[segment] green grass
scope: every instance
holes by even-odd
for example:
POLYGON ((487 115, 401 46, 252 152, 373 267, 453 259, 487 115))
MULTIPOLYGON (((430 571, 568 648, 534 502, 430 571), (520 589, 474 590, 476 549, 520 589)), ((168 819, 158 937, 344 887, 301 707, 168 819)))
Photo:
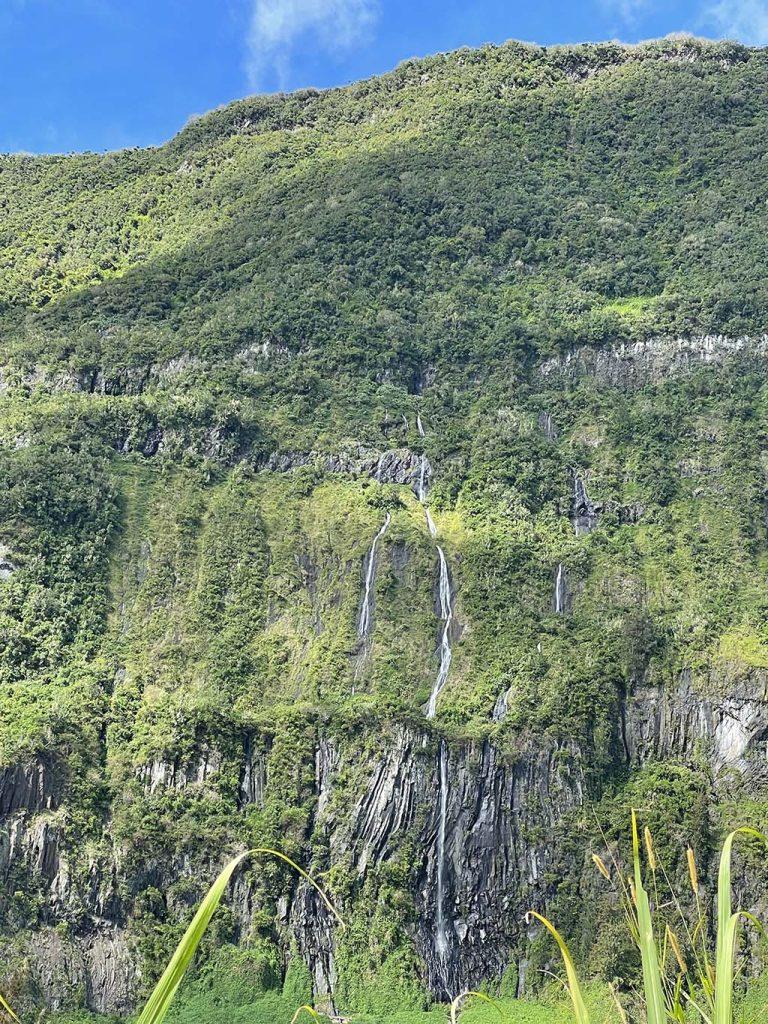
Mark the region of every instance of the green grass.
MULTIPOLYGON (((251 1001, 237 1004, 221 999, 215 989, 204 993, 192 991, 186 998, 181 992, 179 1003, 168 1015, 169 1024, 290 1024, 296 1008, 290 1000, 278 992, 266 993, 251 1001)), ((502 1019, 510 1024, 571 1024, 569 1004, 553 995, 548 1001, 500 999, 495 1001, 502 1015, 492 1007, 476 1001, 462 1011, 460 1019, 464 1024, 498 1024, 502 1019)), ((348 1017, 354 1024, 447 1024, 447 1007, 436 1007, 428 1011, 403 1011, 380 1015, 351 1013, 348 1017)), ((621 1024, 603 994, 589 985, 585 991, 585 999, 599 1024, 621 1024)), ((82 1011, 77 1013, 53 1014, 47 1019, 53 1024, 119 1024, 118 1020, 82 1011)))

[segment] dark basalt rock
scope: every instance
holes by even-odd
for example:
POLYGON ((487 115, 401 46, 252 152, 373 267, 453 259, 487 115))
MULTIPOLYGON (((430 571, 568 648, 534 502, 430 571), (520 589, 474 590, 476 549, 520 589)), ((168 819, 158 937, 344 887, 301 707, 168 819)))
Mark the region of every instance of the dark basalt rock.
MULTIPOLYGON (((423 854, 412 866, 412 892, 417 914, 412 937, 426 967, 426 984, 440 997, 500 975, 510 962, 518 962, 521 991, 525 986, 525 948, 530 937, 522 915, 531 907, 544 908, 552 894, 549 876, 560 866, 557 832, 587 797, 586 756, 577 742, 553 739, 524 742, 514 756, 503 755, 492 741, 451 743, 447 745, 444 910, 450 936, 451 958, 446 966, 435 953, 436 844, 441 784, 437 745, 430 729, 399 724, 372 747, 349 736, 318 735, 314 751, 314 808, 312 834, 320 841, 311 870, 325 871, 337 864, 351 865, 361 886, 408 845, 423 854), (352 806, 337 802, 349 771, 360 777, 359 795, 352 806)), ((120 851, 102 852, 90 867, 87 882, 72 875, 59 847, 57 825, 47 817, 56 803, 49 770, 41 763, 4 769, 0 775, 1 821, 0 872, 25 871, 42 880, 50 896, 44 924, 77 918, 82 924, 65 942, 46 929, 31 936, 35 944, 34 968, 40 989, 51 1007, 63 1005, 66 995, 79 985, 90 1008, 106 1013, 130 1010, 137 985, 137 966, 127 938, 134 898, 149 885, 164 891, 180 878, 193 877, 197 869, 184 858, 134 863, 128 880, 120 851)), ((617 725, 617 750, 631 767, 667 757, 707 757, 716 787, 736 774, 748 785, 765 785, 768 738, 768 673, 757 671, 718 697, 717 680, 708 680, 706 694, 698 692, 690 672, 683 672, 675 686, 667 689, 640 681, 623 703, 617 725)), ((337 972, 334 925, 312 891, 302 884, 278 904, 278 916, 293 935, 313 974, 318 1004, 332 1009, 337 972)), ((186 764, 156 762, 139 770, 140 782, 154 792, 198 786, 215 790, 224 761, 214 747, 203 743, 186 764)), ((247 738, 242 746, 240 805, 260 804, 269 790, 268 747, 247 738)), ((247 934, 260 908, 244 876, 234 883, 227 901, 242 934, 247 934)))
POLYGON ((721 335, 712 335, 687 338, 660 337, 604 348, 582 346, 540 364, 536 373, 550 386, 574 381, 582 377, 593 377, 604 385, 624 390, 632 390, 664 379, 669 376, 689 372, 698 366, 714 365, 721 366, 733 358, 761 360, 768 358, 768 335, 734 338, 721 335))
POLYGON ((57 786, 51 766, 41 759, 37 759, 27 764, 19 764, 0 769, 0 816, 7 815, 17 811, 25 811, 32 814, 47 810, 55 809, 58 804, 57 786))
MULTIPOLYGON (((287 473, 304 466, 314 466, 321 472, 342 474, 357 477, 369 477, 382 484, 399 484, 417 488, 421 469, 421 456, 407 448, 393 449, 383 452, 361 447, 354 450, 336 453, 300 452, 276 452, 256 460, 256 469, 287 473)), ((427 478, 431 473, 431 468, 427 463, 427 478)))
POLYGON ((593 531, 598 525, 600 508, 592 502, 587 492, 585 482, 579 474, 574 473, 573 486, 573 493, 570 517, 577 537, 593 531))

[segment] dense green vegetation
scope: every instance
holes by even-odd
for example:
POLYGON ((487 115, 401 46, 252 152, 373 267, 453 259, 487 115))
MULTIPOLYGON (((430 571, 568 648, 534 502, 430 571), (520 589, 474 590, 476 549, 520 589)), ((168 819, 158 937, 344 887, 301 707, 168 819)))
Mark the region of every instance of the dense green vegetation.
MULTIPOLYGON (((767 820, 765 793, 737 769, 716 775, 703 741, 631 767, 621 731, 627 702, 641 687, 687 685, 694 701, 765 686, 768 657, 766 482, 768 379, 760 352, 620 386, 603 376, 542 374, 541 363, 581 345, 600 348, 667 335, 762 335, 768 322, 765 240, 768 236, 768 53, 731 45, 671 40, 644 45, 542 49, 515 44, 409 62, 385 77, 335 91, 248 99, 195 121, 161 149, 53 158, 0 158, 0 364, 0 543, 14 570, 0 585, 0 767, 46 759, 58 798, 41 813, 67 863, 68 896, 56 905, 32 857, 13 863, 0 891, 0 942, 12 989, 31 1006, 39 996, 24 951, 36 928, 77 941, 94 927, 92 892, 117 864, 107 905, 119 907, 147 987, 170 952, 224 849, 270 843, 317 871, 353 916, 336 964, 340 1008, 388 1020, 395 1006, 429 1021, 413 902, 423 858, 414 832, 367 875, 333 842, 402 726, 426 730, 427 743, 492 744, 510 766, 531 745, 575 745, 588 803, 536 828, 552 841, 556 861, 538 888, 581 961, 606 980, 637 973, 610 897, 596 889, 583 852, 601 841, 596 821, 619 843, 629 805, 641 806, 674 875, 686 871, 681 851, 695 845, 704 870, 723 830, 767 820), (435 550, 411 488, 329 468, 324 455, 358 457, 360 448, 425 450, 434 471, 429 500, 457 593, 455 658, 434 726, 422 721, 436 667, 435 550), (363 660, 356 635, 363 557, 388 511, 393 524, 381 544, 372 650, 363 660), (601 507, 599 529, 577 538, 569 521, 574 469, 601 507), (325 739, 345 752, 324 818, 318 816, 317 744, 325 739), (261 758, 268 783, 259 800, 242 798, 244 756, 261 758), (552 612, 556 565, 565 566, 572 598, 567 616, 552 612), (268 470, 270 454, 316 453, 291 473, 268 470), (507 717, 492 721, 496 698, 509 691, 507 717)), ((293 888, 288 874, 274 866, 255 884, 250 925, 225 912, 207 942, 226 951, 196 980, 178 1019, 238 1019, 219 991, 242 972, 242 1019, 276 1019, 305 984, 278 901, 293 888)), ((542 985, 552 946, 509 924, 529 962, 529 989, 542 985)), ((766 865, 755 856, 744 873, 749 892, 765 891, 766 865)))

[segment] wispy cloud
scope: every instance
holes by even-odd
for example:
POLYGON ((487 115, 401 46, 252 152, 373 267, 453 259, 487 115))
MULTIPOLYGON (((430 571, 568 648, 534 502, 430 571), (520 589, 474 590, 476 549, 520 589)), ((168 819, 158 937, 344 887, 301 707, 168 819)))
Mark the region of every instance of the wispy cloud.
POLYGON ((251 87, 259 88, 268 72, 276 72, 280 81, 284 84, 290 69, 291 58, 297 45, 303 40, 311 39, 313 47, 328 52, 337 52, 350 49, 368 34, 375 22, 378 14, 377 0, 254 0, 248 38, 247 73, 251 87))
POLYGON ((705 8, 702 14, 702 24, 714 28, 718 35, 738 40, 750 45, 768 45, 768 2, 764 0, 720 0, 718 2, 705 8))
POLYGON ((625 26, 634 27, 642 15, 646 13, 655 6, 655 0, 600 0, 601 5, 606 12, 616 17, 625 26))

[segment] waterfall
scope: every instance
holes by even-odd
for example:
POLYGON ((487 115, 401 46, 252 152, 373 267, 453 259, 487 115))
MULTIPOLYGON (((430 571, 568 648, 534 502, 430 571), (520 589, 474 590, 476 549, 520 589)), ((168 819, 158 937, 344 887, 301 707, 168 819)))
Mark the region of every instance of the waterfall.
MULTIPOLYGON (((446 912, 448 891, 446 846, 448 823, 449 780, 448 775, 448 749, 445 740, 441 740, 439 751, 439 794, 435 858, 436 865, 435 918, 435 952, 440 983, 447 995, 451 996, 450 988, 453 971, 451 956, 453 941, 453 926, 446 912)), ((442 625, 439 651, 440 663, 425 714, 428 719, 435 717, 437 700, 447 681, 452 659, 451 630, 453 619, 453 596, 447 560, 442 546, 436 544, 439 566, 438 606, 442 625)), ((418 491, 418 498, 424 509, 430 536, 436 538, 437 528, 426 505, 427 463, 426 455, 422 453, 418 491)), ((424 438, 425 432, 421 417, 417 415, 417 429, 420 437, 424 438)))
POLYGON ((428 527, 431 536, 435 538, 437 534, 437 529, 435 524, 431 516, 429 509, 425 507, 425 514, 428 527))
POLYGON ((554 601, 555 611, 558 615, 566 613, 567 591, 565 572, 563 564, 559 562, 558 566, 555 586, 554 601))
MULTIPOLYGON (((425 508, 425 516, 430 534, 434 539, 437 534, 437 529, 430 512, 425 503, 427 492, 427 477, 428 461, 425 453, 422 453, 420 465, 420 470, 418 488, 418 500, 425 508)), ((424 438, 425 434, 423 423, 419 414, 417 414, 417 429, 420 437, 424 438)))
POLYGON ((443 621, 440 645, 440 666, 431 693, 426 713, 426 718, 433 718, 436 712, 436 705, 437 699, 447 680, 452 659, 452 651, 450 641, 450 632, 453 619, 453 607, 451 586, 446 557, 442 548, 438 544, 437 548, 440 568, 439 581, 439 607, 440 617, 443 621))
POLYGON ((435 949, 444 978, 447 974, 449 966, 448 959, 451 944, 445 912, 446 878, 446 829, 449 782, 448 777, 448 752, 444 739, 440 745, 439 767, 440 783, 440 803, 437 834, 436 853, 437 868, 436 879, 435 949))
POLYGON ((418 498, 420 503, 424 504, 426 497, 426 476, 427 462, 426 455, 422 454, 421 458, 418 488, 418 498))
MULTIPOLYGON (((439 614, 443 624, 439 649, 440 657, 440 666, 431 693, 426 712, 426 718, 433 718, 436 712, 436 701, 446 683, 452 660, 452 653, 450 635, 453 618, 453 597, 447 559, 441 546, 437 545, 439 564, 439 614)), ((432 539, 437 536, 437 528, 426 505, 426 476, 427 462, 426 455, 422 454, 418 492, 419 501, 424 506, 427 525, 432 539)), ((420 437, 425 437, 425 431, 420 414, 417 414, 417 429, 420 437)))
POLYGON ((597 527, 599 519, 596 507, 589 497, 584 480, 574 470, 571 521, 577 536, 582 536, 592 531, 597 527))
POLYGON ((375 536, 364 562, 365 578, 364 596, 358 620, 357 632, 360 639, 366 639, 370 633, 372 625, 373 605, 373 586, 375 578, 377 546, 387 531, 391 521, 391 514, 387 513, 384 523, 375 536))
POLYGON ((508 712, 509 701, 511 689, 507 689, 497 697, 492 714, 492 721, 496 723, 500 722, 504 719, 508 712))

